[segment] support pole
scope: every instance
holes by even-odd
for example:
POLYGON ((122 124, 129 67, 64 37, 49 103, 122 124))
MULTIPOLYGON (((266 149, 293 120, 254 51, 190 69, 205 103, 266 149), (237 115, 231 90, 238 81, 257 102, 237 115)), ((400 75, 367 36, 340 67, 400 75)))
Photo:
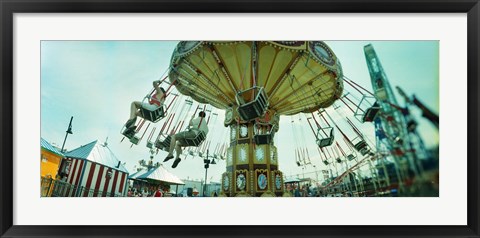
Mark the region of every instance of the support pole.
MULTIPOLYGON (((73 134, 72 130, 72 126, 73 116, 71 116, 71 117, 68 128, 67 127, 66 135, 64 139, 64 141, 60 152, 63 153, 64 153, 64 148, 68 135, 69 134, 73 134)), ((57 174, 59 174, 65 165, 64 166, 65 161, 62 156, 62 158, 60 158, 59 167, 57 169, 57 174)), ((62 174, 61 176, 63 177, 62 174)))

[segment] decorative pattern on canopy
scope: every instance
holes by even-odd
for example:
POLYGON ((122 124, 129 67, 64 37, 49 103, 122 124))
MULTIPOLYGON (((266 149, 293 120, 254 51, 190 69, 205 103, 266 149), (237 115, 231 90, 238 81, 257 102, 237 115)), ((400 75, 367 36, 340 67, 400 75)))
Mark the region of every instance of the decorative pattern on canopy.
POLYGON ((182 94, 187 95, 201 103, 208 103, 220 109, 225 109, 238 106, 235 98, 237 93, 255 86, 264 88, 269 100, 269 109, 280 115, 292 115, 301 112, 307 113, 330 106, 337 99, 341 96, 343 89, 342 72, 340 63, 336 56, 326 44, 320 41, 248 41, 244 42, 210 41, 183 41, 178 44, 172 56, 169 74, 170 80, 182 94))

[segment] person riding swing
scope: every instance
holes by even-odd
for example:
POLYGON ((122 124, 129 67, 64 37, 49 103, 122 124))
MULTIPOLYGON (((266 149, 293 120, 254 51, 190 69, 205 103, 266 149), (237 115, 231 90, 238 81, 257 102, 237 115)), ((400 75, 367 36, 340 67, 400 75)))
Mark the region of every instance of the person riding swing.
POLYGON ((205 120, 206 113, 204 111, 200 111, 197 118, 193 118, 190 120, 188 130, 180 132, 172 136, 171 139, 170 146, 167 157, 165 158, 163 162, 166 162, 171 159, 174 158, 173 154, 173 150, 176 149, 176 154, 174 162, 171 167, 175 169, 181 160, 179 156, 183 152, 181 147, 192 146, 199 146, 197 145, 190 145, 185 143, 185 140, 190 140, 194 139, 198 136, 203 133, 204 139, 208 132, 208 128, 207 123, 205 120))
POLYGON ((154 111, 162 107, 163 107, 166 97, 166 93, 165 89, 159 86, 161 84, 161 80, 157 80, 152 83, 155 90, 155 94, 153 94, 148 102, 135 101, 131 103, 130 117, 127 121, 125 125, 125 130, 123 134, 128 135, 135 131, 136 128, 135 123, 138 116, 143 117, 142 111, 140 110, 145 109, 149 111, 154 111))

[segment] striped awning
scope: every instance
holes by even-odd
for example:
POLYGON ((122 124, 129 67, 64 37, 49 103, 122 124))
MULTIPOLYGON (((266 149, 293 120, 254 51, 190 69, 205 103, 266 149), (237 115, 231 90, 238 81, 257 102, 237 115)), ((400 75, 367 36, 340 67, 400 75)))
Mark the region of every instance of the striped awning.
POLYGON ((152 180, 166 183, 174 185, 184 185, 184 182, 181 180, 176 176, 165 169, 163 165, 160 165, 158 168, 154 168, 144 173, 137 177, 137 179, 152 180))
POLYGON ((73 150, 66 153, 65 156, 69 158, 81 159, 91 161, 111 168, 123 172, 128 173, 128 171, 121 162, 105 144, 101 144, 96 139, 95 141, 77 148, 73 150))
POLYGON ((147 170, 142 170, 144 169, 137 171, 134 173, 130 175, 129 175, 128 179, 132 179, 134 180, 138 179, 139 176, 144 174, 146 171, 147 170))

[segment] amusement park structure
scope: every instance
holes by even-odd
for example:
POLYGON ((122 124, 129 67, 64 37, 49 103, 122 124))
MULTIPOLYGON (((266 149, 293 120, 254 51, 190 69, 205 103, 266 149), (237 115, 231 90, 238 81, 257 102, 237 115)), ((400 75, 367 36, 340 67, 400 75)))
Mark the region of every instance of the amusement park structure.
MULTIPOLYGON (((417 179, 423 174, 420 159, 425 159, 429 157, 428 153, 417 131, 417 123, 410 114, 408 107, 400 107, 395 96, 386 74, 372 45, 369 44, 364 47, 364 51, 369 74, 371 79, 373 94, 369 92, 362 94, 362 102, 368 102, 367 98, 371 98, 375 101, 370 107, 363 111, 361 103, 357 109, 356 116, 360 116, 362 122, 373 122, 375 127, 376 151, 374 155, 378 165, 382 167, 384 173, 387 173, 385 162, 392 158, 397 166, 394 166, 399 188, 402 193, 404 190, 404 182, 411 177, 408 173, 413 173, 417 179), (407 162, 409 166, 401 166, 407 162)), ((389 176, 384 176, 388 187, 390 185, 389 176)))
MULTIPOLYGON (((401 193, 408 194, 406 187, 421 183, 423 174, 422 161, 431 157, 417 131, 418 124, 410 113, 409 106, 414 105, 421 109, 425 117, 438 127, 438 116, 429 110, 414 97, 410 98, 398 87, 399 93, 405 98, 406 106, 399 106, 382 65, 372 45, 365 46, 364 51, 373 91, 369 91, 344 75, 339 60, 327 44, 321 41, 181 41, 173 52, 167 76, 160 82, 168 85, 166 103, 156 112, 145 111, 143 119, 138 123, 134 134, 126 135, 134 145, 145 136, 149 126, 141 133, 144 121, 157 122, 165 118, 158 136, 154 139, 155 127, 149 134, 147 144, 153 156, 154 150, 168 150, 171 135, 185 127, 188 116, 172 113, 172 108, 180 108, 180 112, 190 111, 194 102, 199 103, 193 115, 199 110, 208 111, 207 125, 211 125, 210 118, 214 124, 218 115, 214 110, 225 110, 224 126, 228 128, 227 141, 214 149, 213 159, 226 159, 226 170, 222 175, 222 196, 253 196, 257 197, 292 196, 284 187, 285 177, 280 168, 277 150, 273 138, 278 131, 280 118, 295 115, 303 115, 306 119, 299 123, 309 126, 313 132, 315 145, 322 163, 330 169, 334 166, 336 174, 328 172, 324 190, 345 184, 351 192, 365 190, 365 181, 371 179, 375 190, 395 185, 401 193), (375 139, 373 144, 357 124, 373 124, 375 139), (352 120, 341 111, 346 127, 333 118, 332 111, 338 113, 344 106, 350 110, 352 120), (179 97, 189 97, 179 107, 179 97), (179 94, 170 92, 173 86, 179 94), (350 87, 351 91, 344 88, 344 83, 350 87), (344 168, 340 173, 337 165, 344 168), (368 166, 367 173, 362 166, 368 166)), ((180 142, 190 147, 185 156, 196 155, 208 159, 201 153, 209 150, 211 141, 206 138, 219 136, 210 131, 208 135, 199 133, 197 137, 180 142)), ((308 147, 301 147, 292 152, 298 166, 313 165, 308 147)), ((298 131, 293 129, 294 136, 298 131)))
POLYGON ((230 129, 229 147, 226 154, 226 171, 222 176, 222 191, 225 196, 280 196, 284 195, 283 174, 279 169, 277 150, 273 142, 274 135, 279 129, 280 115, 293 115, 301 112, 308 113, 330 106, 342 93, 343 88, 341 67, 337 58, 326 44, 318 41, 314 42, 295 41, 289 42, 266 42, 262 41, 238 42, 180 42, 172 56, 169 78, 179 92, 192 98, 198 102, 210 104, 217 108, 225 110, 225 118, 224 125, 230 129))
MULTIPOLYGON (((346 118, 347 122, 355 132, 356 136, 352 139, 345 135, 339 127, 335 125, 344 137, 347 146, 354 148, 357 153, 364 157, 358 162, 356 152, 345 156, 349 160, 355 159, 356 163, 345 171, 342 175, 335 177, 326 187, 333 186, 346 180, 352 180, 357 188, 356 174, 360 177, 360 181, 364 181, 358 169, 366 163, 370 168, 370 176, 374 179, 373 184, 376 189, 395 188, 400 194, 407 195, 418 194, 421 187, 428 179, 424 177, 423 164, 432 158, 417 130, 417 122, 410 113, 409 105, 415 105, 423 112, 423 116, 429 120, 438 128, 438 116, 427 108, 416 98, 411 99, 397 86, 400 95, 404 97, 407 105, 403 108, 399 105, 383 68, 373 46, 369 44, 364 47, 364 52, 373 91, 371 92, 344 76, 344 81, 357 91, 360 98, 357 104, 349 96, 350 92, 346 90, 343 96, 338 100, 344 103, 361 123, 374 123, 375 145, 369 144, 365 136, 352 121, 346 118), (405 190, 408 185, 410 190, 405 190), (353 173, 356 169, 358 174, 353 173), (389 174, 393 172, 393 176, 389 174), (392 177, 394 181, 390 181, 392 177)), ((337 163, 341 163, 342 159, 337 159, 337 163)), ((339 150, 342 151, 341 147, 337 144, 339 150)), ((327 113, 325 110, 320 113, 327 113)))

